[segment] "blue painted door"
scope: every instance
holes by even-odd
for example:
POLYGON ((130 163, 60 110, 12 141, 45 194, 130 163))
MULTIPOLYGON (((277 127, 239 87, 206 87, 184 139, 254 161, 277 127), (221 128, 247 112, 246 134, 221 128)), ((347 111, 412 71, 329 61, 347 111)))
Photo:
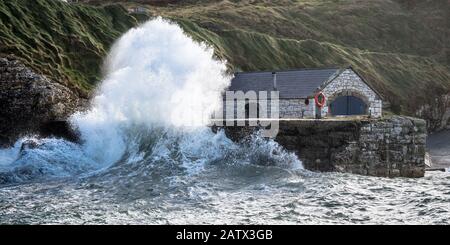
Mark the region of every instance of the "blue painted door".
POLYGON ((367 106, 365 102, 361 99, 357 97, 353 96, 340 96, 335 99, 330 105, 331 114, 334 115, 360 115, 367 114, 367 106))

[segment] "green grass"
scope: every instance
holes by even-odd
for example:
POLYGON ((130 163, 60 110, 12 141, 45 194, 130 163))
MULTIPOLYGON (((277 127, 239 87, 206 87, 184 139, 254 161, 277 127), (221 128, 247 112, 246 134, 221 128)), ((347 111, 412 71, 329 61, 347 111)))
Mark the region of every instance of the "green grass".
POLYGON ((112 43, 124 32, 136 25, 137 21, 120 5, 114 5, 98 8, 85 5, 73 4, 65 4, 60 1, 52 0, 9 0, 0 2, 0 55, 13 55, 22 60, 29 66, 61 83, 67 84, 83 92, 91 90, 100 77, 100 72, 102 61, 112 43))
POLYGON ((245 71, 279 69, 289 69, 305 67, 344 66, 351 65, 369 81, 392 105, 392 110, 397 113, 411 114, 425 103, 433 103, 436 96, 450 93, 450 66, 448 57, 450 29, 448 27, 448 3, 444 0, 429 1, 397 0, 312 0, 296 1, 284 0, 272 1, 209 1, 205 4, 200 1, 164 6, 152 6, 152 15, 159 14, 180 23, 186 32, 199 41, 204 41, 215 47, 217 56, 228 60, 232 71, 245 71))
POLYGON ((396 113, 411 114, 425 103, 433 103, 435 96, 450 93, 450 81, 448 7, 447 0, 422 1, 418 0, 266 0, 223 1, 219 0, 159 1, 150 0, 132 1, 94 0, 95 5, 65 5, 54 0, 11 0, 0 2, 0 21, 1 39, 0 53, 12 53, 26 61, 29 65, 58 80, 65 80, 89 91, 99 79, 102 60, 111 44, 119 35, 138 23, 158 14, 180 24, 187 34, 214 47, 218 58, 227 59, 230 71, 245 71, 351 65, 392 104, 392 110, 396 113), (127 15, 125 8, 107 4, 121 2, 126 7, 143 1, 151 12, 147 15, 127 15))

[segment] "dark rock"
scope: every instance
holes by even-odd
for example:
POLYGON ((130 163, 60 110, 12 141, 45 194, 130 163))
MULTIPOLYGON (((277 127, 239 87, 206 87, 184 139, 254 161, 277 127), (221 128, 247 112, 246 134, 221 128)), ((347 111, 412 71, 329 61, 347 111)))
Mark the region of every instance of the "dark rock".
POLYGON ((41 124, 41 125, 39 129, 39 132, 42 137, 49 137, 62 138, 76 143, 80 143, 79 133, 75 130, 69 122, 65 121, 51 121, 41 124))
POLYGON ((18 60, 12 57, 0 58, 0 146, 9 146, 15 142, 19 137, 29 134, 40 134, 42 128, 44 135, 51 134, 62 137, 66 136, 73 141, 76 137, 69 132, 65 126, 58 123, 54 124, 55 130, 50 130, 49 122, 56 122, 65 121, 71 114, 87 105, 87 99, 81 97, 78 92, 63 85, 53 81, 25 66, 18 60))
POLYGON ((427 128, 429 132, 439 131, 446 128, 450 126, 450 94, 445 94, 439 95, 434 93, 433 96, 428 96, 429 102, 424 104, 416 111, 415 115, 426 120, 427 128))

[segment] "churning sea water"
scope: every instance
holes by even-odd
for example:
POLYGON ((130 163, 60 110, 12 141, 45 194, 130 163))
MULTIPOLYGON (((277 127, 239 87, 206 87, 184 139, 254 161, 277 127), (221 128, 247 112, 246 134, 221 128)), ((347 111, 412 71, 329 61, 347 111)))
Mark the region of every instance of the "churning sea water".
POLYGON ((402 178, 392 179, 333 173, 313 173, 303 170, 292 170, 280 167, 258 165, 221 159, 207 164, 202 170, 194 174, 189 174, 182 166, 162 161, 117 166, 96 175, 83 178, 70 178, 55 180, 46 180, 0 188, 0 223, 7 224, 29 223, 36 224, 450 224, 450 175, 446 173, 434 173, 420 179, 408 179, 402 178))
POLYGON ((232 142, 223 132, 213 133, 206 125, 209 115, 220 108, 221 93, 229 84, 225 63, 213 59, 213 50, 205 45, 192 41, 178 26, 158 18, 129 31, 113 47, 106 64, 106 74, 89 111, 77 113, 71 117, 71 124, 79 131, 82 143, 76 144, 60 139, 22 138, 12 148, 0 150, 0 224, 51 224, 55 223, 74 224, 335 224, 355 223, 386 224, 448 224, 450 220, 450 175, 446 173, 431 173, 420 179, 396 178, 392 179, 333 173, 315 173, 304 170, 296 155, 285 150, 275 142, 254 135, 252 139, 241 143, 232 142))

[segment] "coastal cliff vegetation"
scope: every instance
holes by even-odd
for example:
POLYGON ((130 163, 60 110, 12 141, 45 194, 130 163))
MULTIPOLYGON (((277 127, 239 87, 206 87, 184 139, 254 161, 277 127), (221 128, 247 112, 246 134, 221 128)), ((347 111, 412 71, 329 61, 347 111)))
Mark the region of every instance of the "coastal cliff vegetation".
POLYGON ((197 1, 114 1, 86 0, 76 4, 69 4, 56 0, 11 0, 0 2, 0 55, 13 55, 22 60, 29 66, 57 81, 65 83, 89 93, 101 78, 102 61, 112 43, 124 32, 137 24, 155 16, 162 16, 178 23, 194 39, 205 42, 214 47, 218 58, 227 59, 230 71, 244 71, 351 65, 356 70, 376 89, 382 94, 394 113, 412 115, 425 105, 432 104, 450 92, 450 82, 448 4, 446 0, 425 1, 383 0, 364 1, 360 0, 295 0, 197 1), (143 13, 130 13, 129 8, 138 5, 146 9, 143 13))

